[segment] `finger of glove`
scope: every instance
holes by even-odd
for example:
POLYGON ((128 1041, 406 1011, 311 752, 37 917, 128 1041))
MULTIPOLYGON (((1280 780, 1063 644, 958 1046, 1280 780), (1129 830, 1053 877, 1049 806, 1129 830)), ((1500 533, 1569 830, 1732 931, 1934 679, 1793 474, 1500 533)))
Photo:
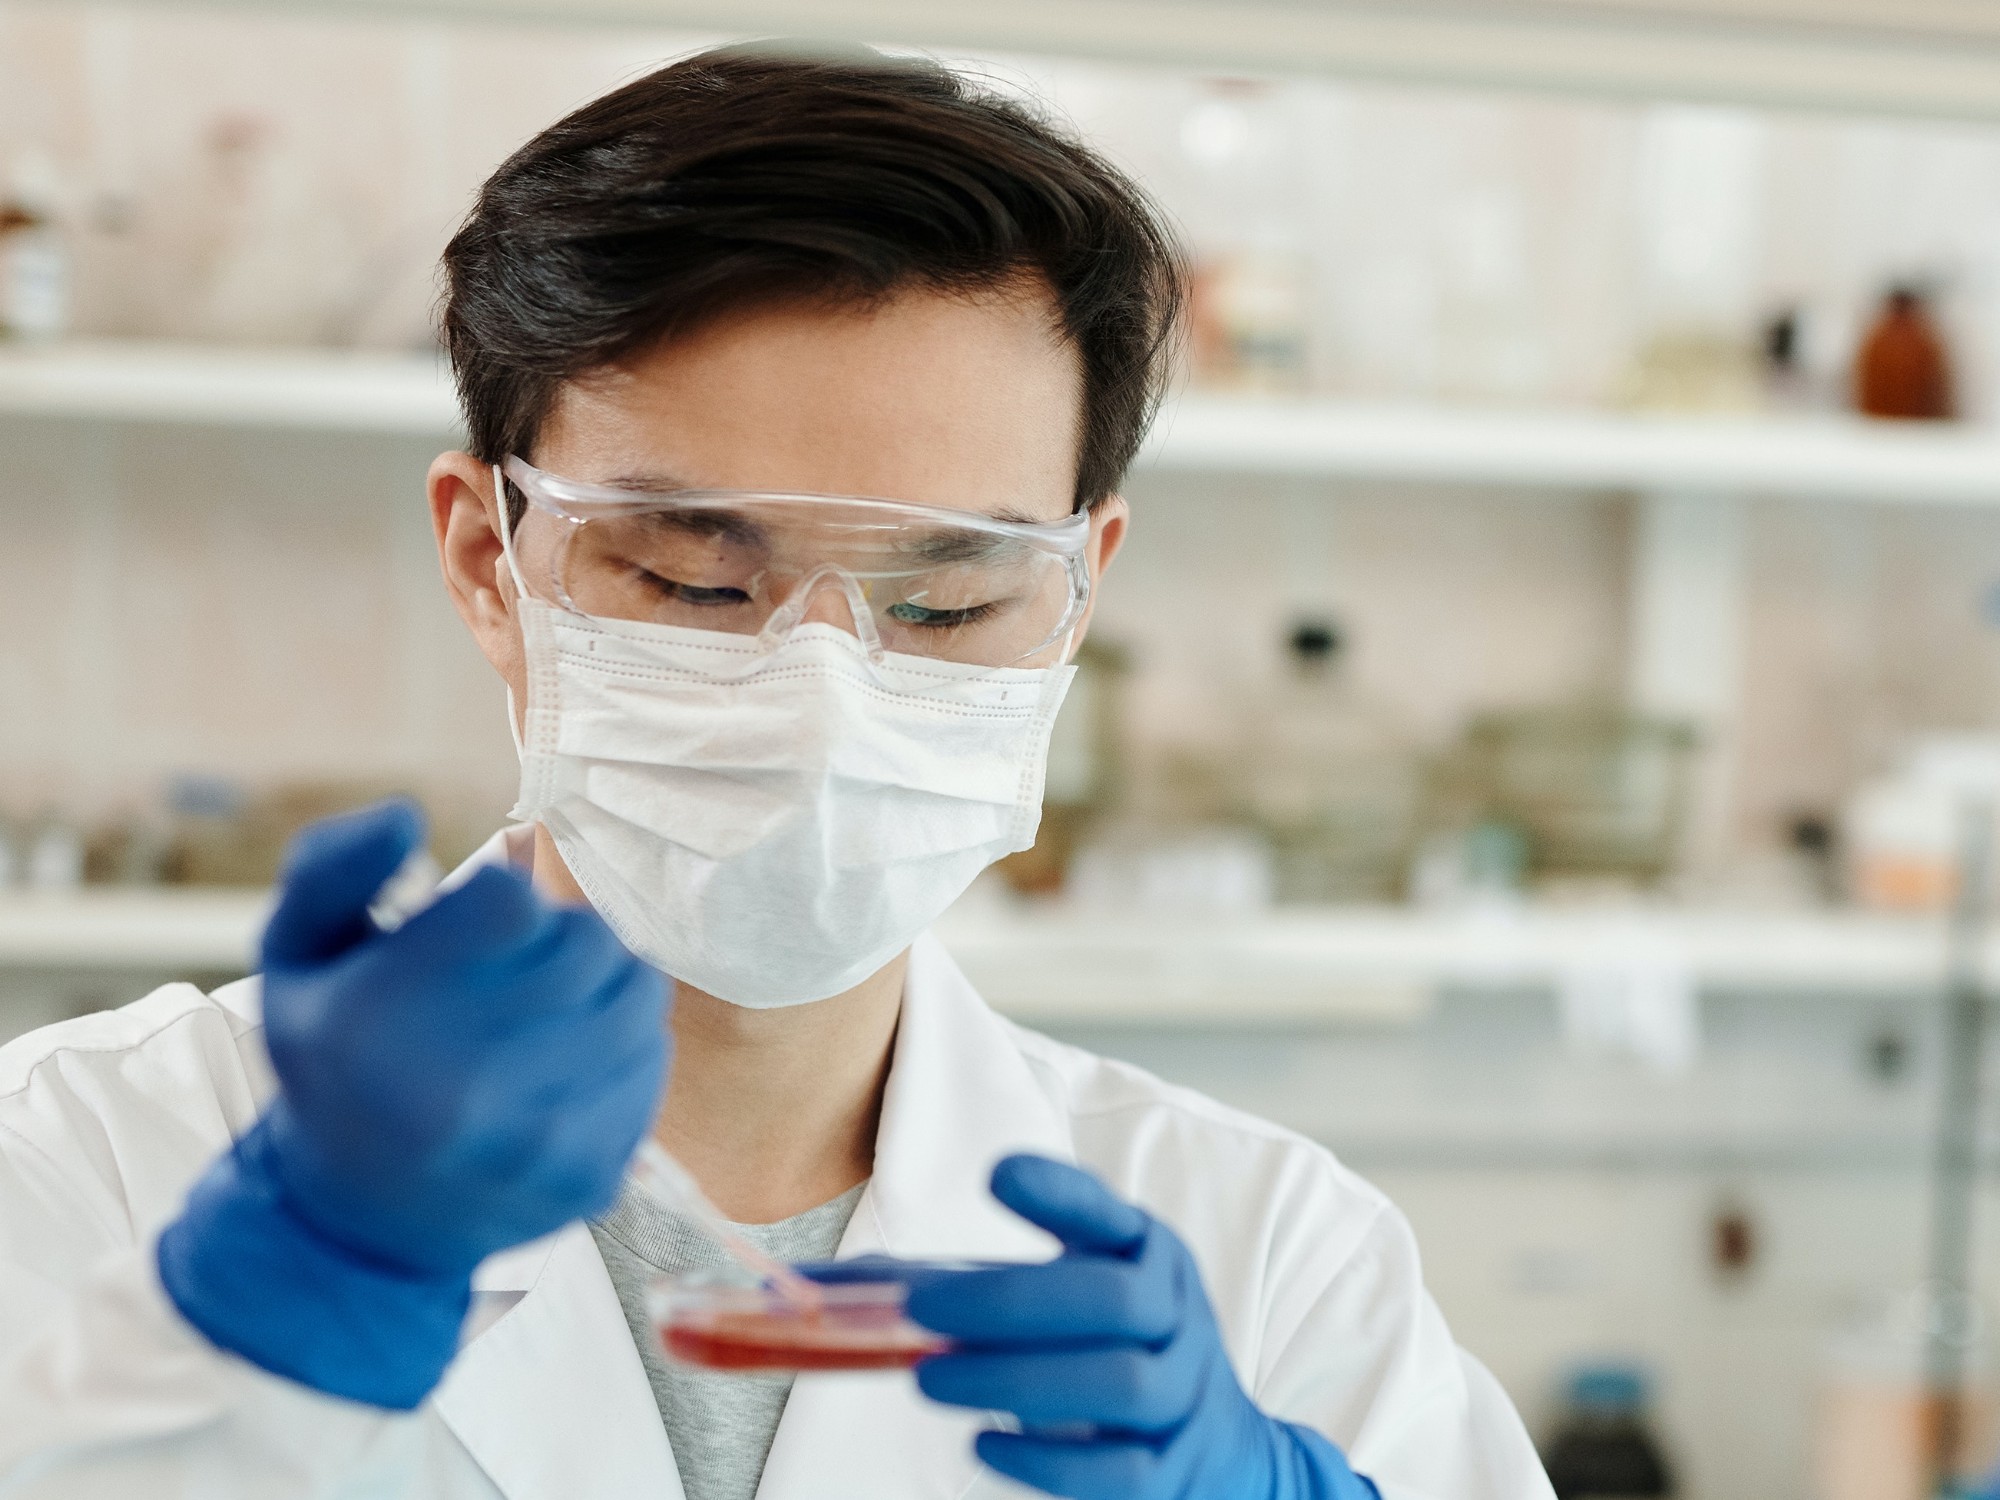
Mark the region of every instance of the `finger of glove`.
POLYGON ((424 840, 424 821, 419 811, 408 801, 392 800, 310 825, 292 839, 285 858, 279 900, 263 932, 262 951, 265 968, 317 963, 337 956, 376 933, 366 911, 383 885, 424 840))
POLYGON ((499 962, 494 998, 496 1014, 569 1017, 609 1014, 614 1021, 641 1020, 657 1026, 666 1002, 666 979, 634 957, 593 909, 585 907, 549 907, 545 921, 532 940, 499 962))
POLYGON ((1142 1211, 1118 1198, 1093 1175, 1073 1165, 1038 1156, 1019 1154, 1004 1158, 994 1169, 990 1186, 996 1199, 1025 1219, 1052 1234, 1068 1248, 1103 1254, 1135 1253, 1144 1239, 1150 1220, 1142 1211))
POLYGON ((955 1352, 929 1357, 916 1368, 917 1385, 931 1400, 976 1409, 1010 1412, 1030 1427, 1076 1422, 1148 1437, 1172 1431, 1183 1423, 1194 1406, 1200 1382, 1193 1360, 1130 1345, 1053 1351, 955 1352))
POLYGON ((498 866, 486 867, 380 943, 379 961, 403 987, 415 982, 436 996, 456 989, 486 1027, 505 1028, 545 1015, 560 1014, 611 1002, 625 978, 641 967, 594 911, 580 907, 558 907, 540 898, 524 874, 498 866))
POLYGON ((1048 1263, 967 1272, 912 1287, 907 1304, 910 1317, 934 1331, 968 1344, 997 1347, 1044 1345, 1071 1346, 1095 1342, 1164 1343, 1180 1321, 1173 1277, 1158 1257, 1147 1256, 1136 1262, 1086 1256, 1066 1256, 1048 1263))
POLYGON ((488 1069, 503 1100, 517 1108, 567 1109, 599 1092, 635 1068, 663 1067, 669 1044, 665 1016, 665 980, 655 972, 635 962, 608 982, 604 994, 581 1006, 539 1015, 509 1029, 488 1069))
POLYGON ((1072 1440, 990 1431, 978 1435, 974 1448, 980 1460, 1000 1474, 1047 1493, 1075 1500, 1151 1500, 1164 1496, 1165 1465, 1160 1455, 1142 1440, 1072 1440))
POLYGON ((665 1051, 663 1046, 626 1064, 586 1093, 572 1093, 557 1106, 522 1108, 478 1152, 482 1170, 493 1179, 520 1185, 510 1196, 520 1212, 544 1217, 524 1238, 572 1219, 598 1214, 610 1207, 634 1150, 652 1123, 665 1074, 665 1051))

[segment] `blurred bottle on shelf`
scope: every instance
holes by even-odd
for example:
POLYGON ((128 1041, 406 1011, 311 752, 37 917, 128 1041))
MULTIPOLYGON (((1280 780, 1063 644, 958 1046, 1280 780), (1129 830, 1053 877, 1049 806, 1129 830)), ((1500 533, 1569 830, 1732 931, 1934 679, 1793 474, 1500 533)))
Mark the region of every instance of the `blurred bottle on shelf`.
POLYGON ((1348 667, 1344 634, 1331 618, 1310 617, 1296 621, 1286 637, 1284 667, 1268 699, 1244 712, 1246 741, 1236 773, 1235 812, 1269 841, 1274 862, 1276 897, 1283 902, 1385 901, 1401 896, 1411 856, 1421 780, 1420 756, 1392 708, 1366 691, 1348 667))
POLYGON ((1648 109, 1642 118, 1634 190, 1639 257, 1637 286, 1643 331, 1624 379, 1624 404, 1638 409, 1722 413, 1755 411, 1763 402, 1763 370, 1754 338, 1756 285, 1761 247, 1767 124, 1747 110, 1662 104, 1648 109))
POLYGON ((1310 319, 1310 262, 1299 214, 1301 193, 1294 137, 1285 119, 1280 91, 1269 83, 1242 79, 1210 79, 1180 123, 1181 152, 1200 193, 1189 213, 1195 256, 1190 313, 1192 375, 1197 385, 1257 395, 1303 391, 1308 381, 1310 319))
POLYGON ((1846 855, 1846 887, 1858 904, 1883 911, 1925 912, 1946 910, 1956 898, 1966 818, 1974 807, 2000 808, 2000 736, 1968 734, 1928 736, 1918 741, 1888 773, 1860 785, 1845 811, 1841 843, 1846 855))
POLYGON ((0 338, 22 341, 47 341, 62 337, 68 326, 70 278, 69 248, 60 221, 60 182, 53 164, 42 152, 28 152, 15 162, 4 196, 0 196, 0 338))
POLYGON ((1854 408, 1866 416, 1910 420, 1944 420, 1955 415, 1950 362, 1943 338, 1931 315, 1925 295, 1915 286, 1903 285, 1890 289, 1857 351, 1853 373, 1854 408))
POLYGON ((84 852, 84 878, 87 883, 98 885, 156 885, 164 880, 173 851, 173 832, 159 812, 151 806, 128 806, 94 824, 86 840, 84 852))
POLYGON ((1836 409, 1844 405, 1846 349, 1836 343, 1837 333, 1831 319, 1799 302, 1777 306, 1763 324, 1761 342, 1764 403, 1773 411, 1794 414, 1836 409))
POLYGON ((1547 1444, 1544 1460, 1557 1500, 1652 1500, 1674 1494, 1673 1475, 1647 1417, 1647 1382, 1641 1369, 1625 1365, 1595 1365, 1579 1369, 1569 1378, 1565 1408, 1547 1444))
POLYGON ((1019 895, 1052 895, 1063 888, 1080 840, 1120 804, 1130 776, 1124 734, 1123 686, 1129 671, 1129 658, 1122 647, 1098 637, 1087 637, 1075 654, 1076 671, 1051 734, 1041 819, 1034 846, 999 861, 999 873, 1019 895))
POLYGON ((1218 918, 1254 914, 1270 907, 1273 897, 1273 851, 1253 830, 1221 823, 1151 826, 1128 821, 1098 829, 1088 844, 1078 851, 1067 889, 1068 898, 1079 910, 1142 917, 1218 918))
POLYGON ((1552 369, 1545 333, 1535 305, 1527 215, 1519 193, 1501 182, 1486 182, 1460 193, 1444 212, 1437 264, 1437 390, 1443 398, 1510 404, 1546 397, 1552 369))
POLYGON ((1430 834, 1419 846, 1410 872, 1409 895, 1418 906, 1435 910, 1508 907, 1517 904, 1524 893, 1528 863, 1528 840, 1521 830, 1501 822, 1489 820, 1430 834))
POLYGON ((23 863, 24 883, 31 890, 48 893, 73 891, 84 882, 84 840, 76 824, 58 812, 51 810, 44 813, 31 827, 25 840, 26 849, 23 863))

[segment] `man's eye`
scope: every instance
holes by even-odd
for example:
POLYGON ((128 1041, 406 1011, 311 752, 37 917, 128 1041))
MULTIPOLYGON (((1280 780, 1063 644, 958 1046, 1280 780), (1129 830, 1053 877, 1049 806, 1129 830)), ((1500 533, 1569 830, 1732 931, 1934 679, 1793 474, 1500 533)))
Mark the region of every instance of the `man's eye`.
POLYGON ((750 601, 750 594, 743 589, 731 587, 711 587, 682 583, 641 569, 641 574, 644 582, 664 598, 695 606, 715 606, 745 604, 750 601))
POLYGON ((906 601, 891 606, 885 613, 900 623, 928 628, 945 628, 973 623, 984 618, 996 608, 990 603, 960 609, 936 609, 906 601))

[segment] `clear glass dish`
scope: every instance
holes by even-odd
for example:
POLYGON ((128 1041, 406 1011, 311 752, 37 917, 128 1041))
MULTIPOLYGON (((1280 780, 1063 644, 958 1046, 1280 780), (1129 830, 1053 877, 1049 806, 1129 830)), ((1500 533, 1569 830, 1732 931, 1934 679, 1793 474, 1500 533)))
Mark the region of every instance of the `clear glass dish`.
POLYGON ((818 1306, 802 1307, 775 1290, 711 1272, 659 1278, 648 1290, 648 1310, 653 1329, 667 1355, 678 1362, 717 1371, 809 1371, 903 1369, 950 1347, 949 1342, 910 1320, 903 1312, 907 1288, 898 1281, 857 1281, 820 1285, 818 1306))

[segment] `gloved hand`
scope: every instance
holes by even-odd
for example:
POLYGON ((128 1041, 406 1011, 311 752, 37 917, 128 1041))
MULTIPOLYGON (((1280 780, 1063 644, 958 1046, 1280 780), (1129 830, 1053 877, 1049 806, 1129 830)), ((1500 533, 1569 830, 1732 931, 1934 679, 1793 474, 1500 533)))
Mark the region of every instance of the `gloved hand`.
POLYGON ((1021 1432, 987 1431, 976 1440, 979 1458, 1004 1475, 1052 1494, 1090 1500, 1380 1500, 1373 1483, 1353 1473, 1336 1445, 1311 1429, 1267 1417, 1245 1393, 1233 1373, 1193 1258, 1174 1233, 1076 1167, 1023 1154, 999 1163, 991 1187, 1000 1202, 1060 1239, 1065 1251, 1049 1263, 911 1277, 908 1306, 911 1318, 958 1342, 958 1350, 926 1359, 915 1372, 923 1393, 940 1402, 1013 1414, 1021 1432))
POLYGON ((547 904, 518 871, 488 867, 390 933, 366 915, 372 897, 424 837, 418 813, 393 802, 307 828, 290 849, 281 897, 263 937, 263 1024, 280 1091, 261 1119, 203 1177, 157 1247, 161 1282, 182 1313, 217 1345, 316 1389, 390 1408, 414 1407, 437 1382, 455 1351, 474 1269, 485 1256, 609 1207, 629 1158, 653 1120, 667 1056, 664 978, 628 954, 593 911, 547 904))

